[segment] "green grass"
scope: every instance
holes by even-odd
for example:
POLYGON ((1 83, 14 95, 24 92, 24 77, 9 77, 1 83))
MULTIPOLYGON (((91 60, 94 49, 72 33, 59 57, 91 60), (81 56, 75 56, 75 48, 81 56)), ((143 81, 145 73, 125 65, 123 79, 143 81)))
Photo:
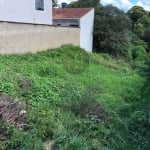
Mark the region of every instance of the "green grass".
POLYGON ((18 130, 15 126, 11 126, 4 121, 0 130, 0 135, 6 136, 6 140, 0 142, 0 149, 17 150, 41 150, 45 141, 52 141, 52 149, 55 150, 134 150, 145 150, 150 148, 150 125, 148 122, 149 100, 149 84, 145 85, 146 78, 137 73, 137 71, 132 69, 129 64, 126 63, 122 60, 114 60, 109 56, 105 54, 88 54, 78 47, 70 46, 64 46, 59 49, 49 50, 35 54, 13 55, 0 55, 0 94, 5 94, 9 95, 15 100, 19 100, 24 104, 27 111, 27 118, 28 130, 18 130), (5 132, 1 132, 3 128, 5 128, 5 132), (143 86, 145 90, 143 91, 143 86))

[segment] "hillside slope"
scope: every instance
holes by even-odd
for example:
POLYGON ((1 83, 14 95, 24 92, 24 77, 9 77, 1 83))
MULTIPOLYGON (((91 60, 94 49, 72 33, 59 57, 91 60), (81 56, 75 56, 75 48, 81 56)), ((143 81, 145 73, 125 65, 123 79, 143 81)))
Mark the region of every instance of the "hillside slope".
POLYGON ((149 85, 145 87, 145 78, 139 75, 137 71, 132 69, 128 64, 121 60, 114 60, 105 54, 88 54, 78 47, 68 46, 64 46, 59 49, 51 50, 44 52, 40 52, 36 54, 12 55, 13 56, 6 55, 0 56, 0 121, 1 125, 0 130, 0 149, 5 150, 39 150, 43 149, 43 145, 48 142, 47 146, 54 150, 126 150, 148 150, 150 146, 150 124, 148 123, 149 99, 148 90, 149 92, 149 85), (143 93, 143 88, 145 88, 145 93, 143 93))

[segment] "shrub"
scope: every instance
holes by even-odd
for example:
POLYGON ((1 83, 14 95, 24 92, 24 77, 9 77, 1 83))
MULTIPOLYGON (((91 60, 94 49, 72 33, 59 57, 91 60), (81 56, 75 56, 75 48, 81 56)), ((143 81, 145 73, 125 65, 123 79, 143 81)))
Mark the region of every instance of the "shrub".
POLYGON ((139 46, 139 45, 145 48, 146 49, 148 49, 148 45, 145 41, 141 40, 134 40, 133 43, 135 46, 139 46))
POLYGON ((112 59, 110 55, 106 53, 101 53, 101 55, 104 59, 109 60, 111 60, 112 59))
POLYGON ((40 139, 34 132, 28 133, 30 132, 23 132, 19 130, 15 129, 13 129, 12 132, 12 136, 8 142, 7 142, 6 146, 6 150, 8 149, 11 150, 26 150, 26 149, 30 150, 34 149, 39 150, 43 149, 41 140, 40 139))
POLYGON ((69 45, 65 45, 63 46, 62 46, 61 50, 63 54, 62 53, 63 59, 63 63, 64 67, 66 70, 67 71, 72 74, 79 74, 85 71, 89 65, 89 56, 87 52, 83 49, 79 48, 81 47, 69 45))
POLYGON ((21 75, 22 76, 17 77, 16 81, 17 83, 17 87, 19 95, 25 97, 30 94, 30 93, 32 89, 33 83, 32 79, 29 78, 29 77, 21 75))
MULTIPOLYGON (((100 92, 100 88, 99 85, 91 85, 89 86, 88 86, 84 92, 80 95, 78 97, 74 97, 70 96, 68 98, 69 98, 67 102, 66 102, 64 106, 65 110, 67 110, 75 114, 76 115, 78 115, 82 117, 88 117, 86 116, 90 117, 91 115, 91 117, 95 116, 100 119, 105 119, 106 115, 106 113, 104 109, 101 105, 97 100, 97 96, 100 92)), ((71 91, 67 91, 69 95, 70 95, 71 91)))
POLYGON ((131 60, 140 60, 138 61, 145 60, 147 57, 147 53, 144 47, 140 45, 136 46, 134 46, 129 48, 128 50, 127 48, 126 54, 127 58, 129 58, 131 60))
POLYGON ((66 150, 89 150, 88 145, 84 139, 80 137, 74 136, 75 137, 71 137, 71 139, 67 142, 69 143, 66 143, 63 149, 66 150))
POLYGON ((141 60, 145 60, 147 55, 146 52, 145 48, 141 46, 136 46, 135 50, 134 48, 133 51, 132 55, 133 59, 141 60))

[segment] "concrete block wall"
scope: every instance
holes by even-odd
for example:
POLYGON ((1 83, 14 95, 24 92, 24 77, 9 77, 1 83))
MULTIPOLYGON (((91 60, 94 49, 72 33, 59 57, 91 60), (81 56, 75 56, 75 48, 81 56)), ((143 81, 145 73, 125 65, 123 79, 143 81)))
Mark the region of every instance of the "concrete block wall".
POLYGON ((49 25, 38 25, 21 23, 5 22, 0 22, 0 54, 12 54, 25 53, 29 52, 33 53, 51 48, 57 48, 61 46, 62 45, 67 44, 80 45, 80 28, 70 27, 51 26, 49 25))

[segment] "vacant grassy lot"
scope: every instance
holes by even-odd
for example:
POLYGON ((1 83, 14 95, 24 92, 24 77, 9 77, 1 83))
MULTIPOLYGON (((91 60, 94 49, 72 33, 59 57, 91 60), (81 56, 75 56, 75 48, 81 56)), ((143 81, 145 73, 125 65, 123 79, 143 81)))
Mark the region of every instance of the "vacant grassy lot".
POLYGON ((87 54, 78 47, 68 46, 64 46, 61 48, 53 51, 49 50, 45 52, 40 52, 36 54, 14 55, 10 56, 8 55, 0 56, 0 137, 0 149, 5 150, 43 150, 45 145, 53 150, 148 150, 150 147, 150 138, 149 109, 150 99, 149 94, 150 88, 148 82, 144 76, 140 75, 136 69, 133 70, 130 65, 121 60, 114 60, 105 54, 87 54))

